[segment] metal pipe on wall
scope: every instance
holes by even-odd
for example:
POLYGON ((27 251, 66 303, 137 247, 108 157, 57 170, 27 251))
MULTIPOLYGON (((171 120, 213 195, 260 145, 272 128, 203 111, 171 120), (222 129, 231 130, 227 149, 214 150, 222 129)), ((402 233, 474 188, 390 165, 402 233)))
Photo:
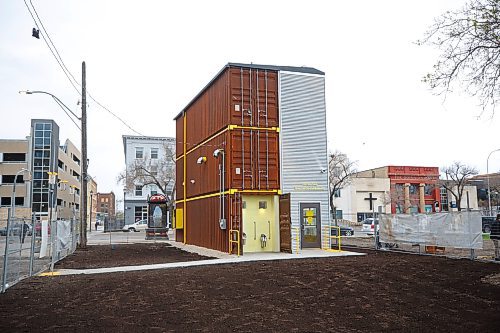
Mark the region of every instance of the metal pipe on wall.
MULTIPOLYGON (((269 189, 269 135, 267 130, 266 133, 266 189, 269 189)), ((266 129, 268 126, 268 82, 267 69, 265 72, 265 113, 266 129)))

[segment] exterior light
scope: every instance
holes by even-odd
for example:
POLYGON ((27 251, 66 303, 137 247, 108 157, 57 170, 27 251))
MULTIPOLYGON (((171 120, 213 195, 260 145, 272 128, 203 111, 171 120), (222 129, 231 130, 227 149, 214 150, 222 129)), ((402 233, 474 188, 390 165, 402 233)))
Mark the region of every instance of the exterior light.
POLYGON ((207 159, 206 156, 202 156, 197 159, 197 164, 201 164, 205 163, 207 159))

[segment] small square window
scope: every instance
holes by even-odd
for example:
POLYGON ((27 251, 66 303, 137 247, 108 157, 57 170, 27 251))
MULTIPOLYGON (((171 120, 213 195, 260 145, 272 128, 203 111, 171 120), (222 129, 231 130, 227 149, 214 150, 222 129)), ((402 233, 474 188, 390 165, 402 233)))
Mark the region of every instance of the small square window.
POLYGON ((267 201, 259 201, 259 209, 267 209, 267 201))
POLYGON ((136 185, 135 188, 135 196, 142 196, 143 194, 142 195, 142 190, 143 186, 139 185, 136 185))
POLYGON ((136 147, 135 150, 135 158, 138 159, 142 159, 144 154, 144 149, 141 147, 136 147))
POLYGON ((158 159, 158 148, 151 148, 151 159, 158 159))

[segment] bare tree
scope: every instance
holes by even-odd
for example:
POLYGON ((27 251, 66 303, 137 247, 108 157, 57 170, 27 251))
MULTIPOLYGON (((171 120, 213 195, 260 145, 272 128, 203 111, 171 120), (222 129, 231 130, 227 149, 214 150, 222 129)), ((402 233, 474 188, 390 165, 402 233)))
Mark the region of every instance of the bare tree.
POLYGON ((473 167, 468 166, 459 162, 455 161, 453 164, 447 167, 443 167, 441 170, 445 177, 445 179, 440 180, 440 185, 445 188, 448 192, 452 194, 456 201, 458 211, 461 211, 461 202, 463 195, 464 189, 468 182, 469 178, 478 174, 478 170, 473 167))
POLYGON ((329 155, 329 175, 330 205, 333 211, 334 216, 336 225, 336 208, 334 200, 335 195, 339 190, 348 185, 351 181, 351 175, 356 172, 355 166, 355 162, 349 160, 347 156, 339 151, 335 151, 329 155))
POLYGON ((127 191, 133 191, 136 185, 144 186, 151 185, 156 185, 160 192, 166 196, 168 209, 172 212, 174 205, 175 181, 175 153, 172 148, 168 143, 164 143, 162 147, 164 153, 163 158, 153 159, 148 155, 146 154, 143 159, 137 159, 125 170, 120 173, 117 180, 119 183, 123 184, 127 191))
POLYGON ((490 110, 494 114, 495 106, 500 100, 500 0, 470 0, 462 9, 455 11, 449 11, 438 17, 425 35, 423 40, 416 43, 420 45, 424 44, 436 46, 442 51, 432 73, 427 74, 424 79, 437 94, 447 94, 457 84, 468 93, 479 98, 483 111, 490 110))

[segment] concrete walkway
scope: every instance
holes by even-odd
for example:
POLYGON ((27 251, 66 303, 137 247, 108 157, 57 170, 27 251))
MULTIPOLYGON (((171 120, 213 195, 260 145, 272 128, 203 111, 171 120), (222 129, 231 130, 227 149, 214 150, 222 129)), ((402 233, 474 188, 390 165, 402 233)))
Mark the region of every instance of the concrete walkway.
POLYGON ((87 274, 97 274, 123 272, 146 270, 164 269, 186 267, 190 267, 207 265, 230 264, 234 264, 248 262, 282 260, 289 260, 311 258, 317 258, 366 255, 367 254, 344 251, 338 252, 312 249, 313 250, 305 250, 298 254, 276 253, 251 253, 238 257, 234 255, 226 258, 222 258, 205 260, 159 264, 132 266, 113 267, 93 269, 84 269, 80 270, 76 269, 64 269, 56 270, 53 272, 47 272, 42 274, 43 276, 64 275, 87 274))
POLYGON ((158 264, 90 269, 62 269, 51 272, 46 272, 40 275, 45 276, 87 274, 96 274, 122 272, 146 270, 163 269, 209 265, 228 264, 234 264, 248 262, 280 260, 289 260, 311 258, 317 258, 366 255, 367 254, 344 251, 332 251, 317 249, 302 249, 299 254, 279 253, 247 253, 241 256, 231 255, 227 253, 187 244, 170 240, 144 240, 145 232, 131 233, 126 232, 108 233, 103 233, 102 229, 89 235, 88 240, 88 245, 100 245, 141 243, 165 242, 184 251, 190 252, 205 256, 215 257, 216 259, 158 264))

